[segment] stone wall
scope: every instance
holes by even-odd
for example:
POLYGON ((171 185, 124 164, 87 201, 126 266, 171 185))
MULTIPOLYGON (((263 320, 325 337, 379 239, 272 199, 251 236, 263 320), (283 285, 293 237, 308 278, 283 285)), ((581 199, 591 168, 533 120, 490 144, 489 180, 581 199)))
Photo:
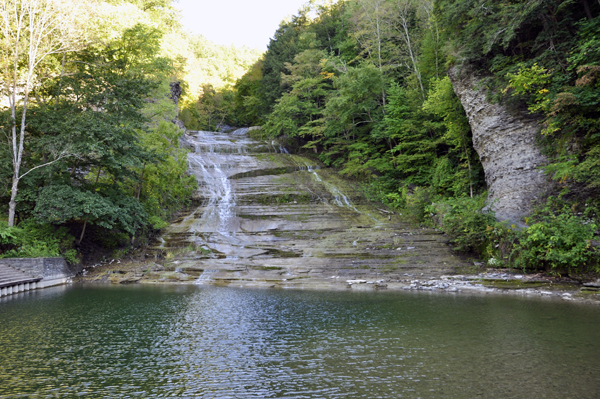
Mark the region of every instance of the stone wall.
POLYGON ((509 221, 522 226, 522 218, 530 213, 532 205, 546 193, 550 183, 540 167, 546 164, 547 160, 536 145, 536 138, 540 130, 539 120, 528 115, 516 115, 510 112, 502 105, 490 103, 487 99, 485 88, 477 89, 482 78, 470 73, 461 74, 457 68, 452 68, 449 73, 454 89, 466 112, 473 134, 473 143, 483 166, 489 193, 488 204, 496 213, 497 219, 509 221))
POLYGON ((42 278, 42 280, 37 287, 44 287, 63 284, 76 275, 80 271, 80 267, 68 265, 64 258, 10 258, 6 259, 0 259, 0 264, 11 267, 35 278, 42 278))

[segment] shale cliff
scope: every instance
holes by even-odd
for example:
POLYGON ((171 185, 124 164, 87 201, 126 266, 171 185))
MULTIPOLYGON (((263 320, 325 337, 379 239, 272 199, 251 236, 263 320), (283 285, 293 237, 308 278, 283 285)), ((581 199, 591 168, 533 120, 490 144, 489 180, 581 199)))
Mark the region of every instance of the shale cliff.
POLYGON ((540 167, 546 164, 547 160, 536 145, 536 137, 540 129, 539 120, 527 115, 518 115, 509 111, 502 105, 489 102, 486 97, 486 91, 479 85, 481 78, 473 74, 459 72, 458 68, 452 68, 449 73, 454 89, 466 112, 473 134, 473 143, 483 166, 489 192, 488 204, 496 213, 497 219, 520 224, 522 217, 528 215, 534 202, 547 191, 549 183, 540 167))

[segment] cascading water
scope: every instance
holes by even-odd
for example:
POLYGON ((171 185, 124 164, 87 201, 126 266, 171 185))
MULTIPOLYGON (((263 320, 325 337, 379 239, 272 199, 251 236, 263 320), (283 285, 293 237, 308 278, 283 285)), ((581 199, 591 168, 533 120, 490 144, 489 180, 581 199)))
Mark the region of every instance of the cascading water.
POLYGON ((201 219, 204 226, 216 226, 216 231, 225 236, 230 236, 233 232, 230 227, 229 223, 233 215, 233 208, 235 204, 230 182, 227 176, 219 164, 212 163, 210 157, 200 152, 195 154, 189 158, 190 165, 190 169, 200 172, 200 178, 203 183, 201 187, 204 197, 208 199, 204 212, 201 219))
MULTIPOLYGON (((183 272, 192 268, 200 284, 239 281, 277 281, 289 285, 304 273, 317 273, 321 270, 355 268, 345 260, 349 253, 359 251, 354 233, 347 232, 359 225, 361 240, 368 234, 367 228, 377 229, 390 221, 371 212, 369 206, 353 203, 352 199, 362 195, 332 171, 307 158, 291 154, 277 141, 260 141, 248 137, 247 130, 238 130, 231 133, 198 131, 190 134, 185 140, 194 146, 195 152, 188 154, 190 172, 196 176, 199 184, 197 195, 201 205, 190 214, 168 228, 157 247, 162 254, 170 254, 171 262, 178 262, 175 267, 183 272), (349 233, 353 238, 345 238, 349 233)), ((389 256, 376 260, 377 265, 389 263, 393 257, 389 256)))

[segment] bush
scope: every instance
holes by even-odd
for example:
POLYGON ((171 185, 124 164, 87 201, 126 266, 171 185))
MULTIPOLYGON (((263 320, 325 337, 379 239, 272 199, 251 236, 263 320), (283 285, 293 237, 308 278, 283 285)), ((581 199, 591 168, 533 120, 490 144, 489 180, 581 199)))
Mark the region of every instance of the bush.
MULTIPOLYGON (((455 246, 455 250, 463 252, 474 252, 479 254, 486 255, 486 250, 495 237, 495 230, 496 222, 493 213, 484 211, 486 193, 472 198, 466 197, 444 199, 426 207, 426 212, 431 216, 434 223, 437 227, 452 237, 452 242, 455 246)), ((494 254, 487 253, 488 257, 494 254)))
POLYGON ((7 222, 5 221, 0 221, 0 244, 5 245, 7 245, 12 244, 16 237, 17 231, 18 230, 13 227, 9 227, 7 222))
POLYGON ((443 199, 426 207, 426 211, 432 219, 434 225, 452 237, 452 241, 457 251, 475 253, 485 258, 489 266, 496 267, 508 266, 521 268, 525 270, 545 270, 555 274, 568 274, 586 272, 600 272, 599 260, 600 254, 596 237, 598 225, 594 220, 598 214, 589 206, 585 212, 575 212, 573 204, 571 208, 551 198, 543 209, 538 210, 532 217, 525 219, 531 226, 521 229, 496 222, 493 213, 484 211, 486 194, 472 198, 467 197, 443 199))
POLYGON ((11 245, 12 249, 3 252, 0 256, 2 258, 11 258, 9 257, 22 258, 55 257, 63 256, 69 263, 73 264, 78 263, 77 252, 73 249, 74 237, 68 234, 68 230, 64 227, 57 228, 52 225, 42 225, 38 224, 31 218, 20 223, 18 227, 8 227, 7 222, 0 222, 0 240, 3 245, 11 245))
POLYGON ((600 272, 598 261, 600 253, 597 248, 593 247, 592 243, 597 225, 588 219, 575 215, 570 212, 551 214, 522 231, 519 242, 514 246, 514 265, 526 269, 536 269, 543 268, 555 274, 576 273, 588 271, 600 272))
POLYGON ((431 205, 434 198, 434 190, 429 187, 416 187, 411 193, 408 188, 404 188, 401 192, 401 197, 400 202, 405 204, 405 209, 409 217, 418 222, 425 222, 428 218, 425 216, 429 213, 425 210, 431 205))

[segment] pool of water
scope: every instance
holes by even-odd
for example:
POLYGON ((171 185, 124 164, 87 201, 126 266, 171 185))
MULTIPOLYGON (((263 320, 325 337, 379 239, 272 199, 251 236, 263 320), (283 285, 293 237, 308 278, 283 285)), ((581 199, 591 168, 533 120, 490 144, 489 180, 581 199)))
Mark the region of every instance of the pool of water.
POLYGON ((600 397, 600 308, 568 303, 494 296, 458 296, 415 293, 358 293, 249 290, 188 286, 174 287, 82 287, 72 286, 25 293, 0 300, 0 398, 51 398, 58 397, 163 398, 168 397, 223 398, 596 398, 600 397))

